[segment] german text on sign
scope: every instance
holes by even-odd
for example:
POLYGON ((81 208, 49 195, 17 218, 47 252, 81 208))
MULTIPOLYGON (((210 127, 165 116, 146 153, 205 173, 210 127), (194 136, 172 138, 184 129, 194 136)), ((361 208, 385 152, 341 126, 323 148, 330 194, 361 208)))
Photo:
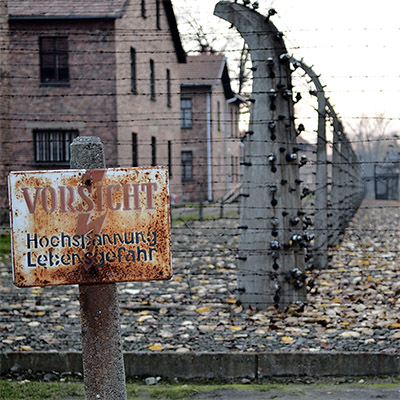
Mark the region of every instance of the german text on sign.
POLYGON ((11 172, 9 176, 9 187, 11 211, 13 267, 14 283, 18 286, 40 286, 85 283, 100 283, 126 281, 142 281, 168 279, 172 276, 171 262, 170 222, 168 172, 165 167, 120 169, 11 172))

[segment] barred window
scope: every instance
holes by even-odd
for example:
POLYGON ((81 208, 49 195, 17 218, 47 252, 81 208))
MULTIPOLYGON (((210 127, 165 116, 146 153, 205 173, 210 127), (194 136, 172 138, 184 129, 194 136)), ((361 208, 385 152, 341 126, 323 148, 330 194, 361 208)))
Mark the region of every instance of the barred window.
POLYGON ((136 58, 136 51, 135 49, 131 47, 130 50, 130 57, 131 77, 131 91, 133 94, 137 94, 137 77, 136 58))
POLYGON ((167 91, 167 106, 170 107, 171 107, 172 103, 171 102, 171 78, 170 69, 167 69, 166 72, 166 77, 167 83, 166 81, 167 91))
POLYGON ((156 27, 159 31, 161 29, 160 14, 160 0, 156 0, 156 27))
POLYGON ((69 83, 68 51, 68 44, 67 37, 40 37, 39 41, 40 63, 40 77, 41 83, 69 83))
POLYGON ((157 149, 156 138, 157 137, 153 136, 151 138, 151 166, 156 166, 157 164, 157 149))
POLYGON ((193 180, 193 152, 191 151, 182 151, 181 153, 182 173, 182 181, 188 181, 193 180))
POLYGON ((78 130, 35 130, 33 133, 34 138, 35 162, 40 163, 68 163, 70 160, 70 145, 74 139, 78 136, 78 130))
POLYGON ((137 133, 132 133, 132 165, 133 167, 137 167, 138 165, 138 137, 137 133))
POLYGON ((147 17, 146 10, 146 5, 145 0, 141 0, 141 13, 143 18, 146 18, 147 17))
POLYGON ((170 140, 168 140, 168 167, 169 175, 171 178, 173 174, 172 173, 172 141, 170 140))
POLYGON ((181 128, 192 128, 192 99, 188 98, 182 98, 181 101, 181 128))
POLYGON ((155 83, 156 79, 155 74, 155 67, 154 60, 150 59, 150 94, 151 100, 155 100, 156 99, 155 88, 155 83))

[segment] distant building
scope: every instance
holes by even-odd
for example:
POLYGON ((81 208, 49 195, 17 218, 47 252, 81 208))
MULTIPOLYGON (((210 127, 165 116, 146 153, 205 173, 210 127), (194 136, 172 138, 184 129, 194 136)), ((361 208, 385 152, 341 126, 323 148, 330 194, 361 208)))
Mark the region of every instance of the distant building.
POLYGON ((392 145, 385 155, 383 161, 374 164, 374 182, 375 198, 382 200, 400 200, 400 153, 397 148, 392 145))
POLYGON ((216 201, 228 196, 231 191, 239 189, 240 179, 241 136, 238 128, 239 114, 239 104, 246 100, 232 91, 225 57, 221 54, 203 53, 196 56, 188 56, 187 63, 181 65, 181 134, 182 146, 181 150, 183 201, 198 201, 202 190, 204 200, 216 201))
MULTIPOLYGON (((302 166, 300 169, 300 179, 302 182, 302 187, 310 190, 311 191, 315 191, 316 187, 316 175, 317 145, 309 142, 300 135, 296 140, 296 146, 299 150, 298 151, 299 161, 302 166)), ((328 176, 332 175, 329 167, 328 176)))
POLYGON ((99 136, 104 143, 107 167, 116 167, 168 165, 170 169, 171 192, 181 194, 181 166, 175 162, 181 159, 180 134, 180 90, 179 65, 186 62, 186 55, 182 46, 172 5, 170 0, 95 0, 91 1, 59 0, 9 0, 10 50, 11 77, 10 126, 12 138, 7 160, 3 160, 10 170, 54 169, 69 167, 69 145, 76 136, 99 136))

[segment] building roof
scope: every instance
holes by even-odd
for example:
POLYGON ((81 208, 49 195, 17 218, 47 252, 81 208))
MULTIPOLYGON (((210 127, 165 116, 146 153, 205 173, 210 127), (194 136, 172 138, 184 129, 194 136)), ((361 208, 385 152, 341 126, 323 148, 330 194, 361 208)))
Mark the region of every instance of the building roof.
POLYGON ((91 0, 89 1, 75 0, 8 0, 8 6, 10 19, 53 18, 118 18, 123 15, 125 6, 129 0, 91 0))
POLYGON ((226 65, 225 56, 221 54, 209 53, 199 54, 201 55, 189 56, 187 58, 187 63, 181 66, 181 77, 183 85, 205 85, 205 86, 218 84, 222 78, 223 71, 226 65))
POLYGON ((180 70, 181 78, 181 86, 213 86, 222 83, 226 99, 230 99, 236 96, 235 95, 231 88, 229 74, 225 56, 223 54, 209 53, 204 53, 194 56, 187 56, 187 63, 182 65, 180 70))
MULTIPOLYGON (((100 19, 109 18, 113 19, 123 17, 127 5, 130 0, 32 0, 8 0, 9 20, 38 20, 61 19, 100 19)), ((186 63, 186 54, 182 45, 176 19, 172 5, 171 0, 162 0, 167 18, 178 61, 181 63, 186 63)))

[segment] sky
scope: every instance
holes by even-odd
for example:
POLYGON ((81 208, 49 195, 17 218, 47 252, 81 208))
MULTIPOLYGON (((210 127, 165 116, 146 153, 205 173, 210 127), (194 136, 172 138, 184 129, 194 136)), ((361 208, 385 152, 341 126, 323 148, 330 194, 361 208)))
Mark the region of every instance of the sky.
MULTIPOLYGON (((396 0, 383 0, 379 2, 368 0, 337 0, 333 1, 309 0, 259 0, 259 12, 265 16, 270 8, 274 8, 278 13, 271 19, 277 28, 285 34, 285 40, 289 53, 313 68, 326 88, 326 95, 349 131, 357 127, 362 120, 374 121, 378 115, 383 114, 389 123, 387 130, 389 134, 400 132, 400 3, 396 0)), ((187 34, 185 20, 192 17, 204 25, 205 30, 220 32, 221 44, 226 37, 233 38, 234 34, 229 24, 212 14, 217 0, 173 0, 173 5, 177 15, 179 28, 184 40, 187 34)), ((307 82, 300 83, 300 88, 306 88, 307 82)), ((227 52, 228 62, 233 53, 227 52)), ((242 4, 242 0, 237 1, 242 4)))

